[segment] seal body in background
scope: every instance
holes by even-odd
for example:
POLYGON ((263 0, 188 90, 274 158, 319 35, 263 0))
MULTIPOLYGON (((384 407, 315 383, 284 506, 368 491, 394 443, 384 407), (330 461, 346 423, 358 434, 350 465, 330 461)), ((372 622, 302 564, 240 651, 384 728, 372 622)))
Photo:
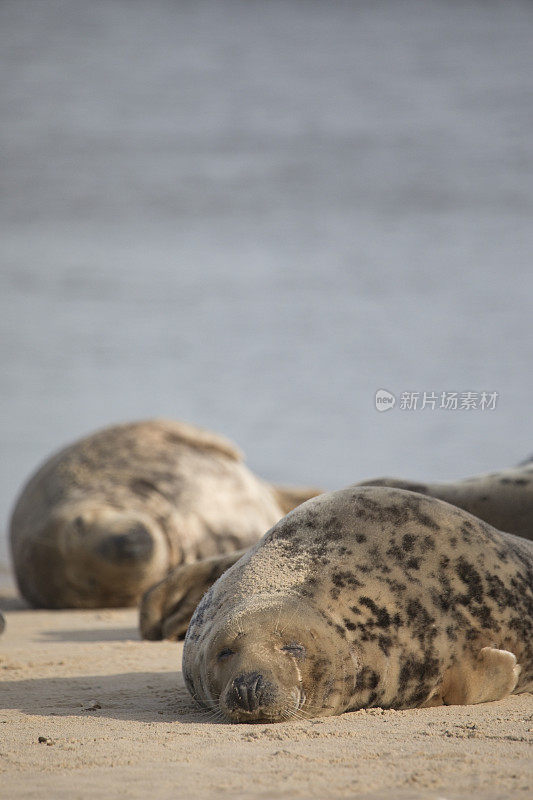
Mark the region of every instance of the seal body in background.
POLYGON ((359 485, 385 486, 413 491, 438 498, 457 506, 480 518, 500 530, 533 540, 533 459, 529 459, 517 466, 482 474, 454 481, 440 482, 430 482, 414 481, 386 477, 363 481, 359 485))
POLYGON ((219 709, 229 721, 276 721, 335 714, 373 706, 401 709, 424 706, 485 702, 533 688, 533 543, 498 530, 457 507, 431 497, 395 488, 354 486, 314 498, 288 514, 216 581, 197 607, 187 631, 183 655, 183 673, 188 690, 201 706, 219 709))
POLYGON ((212 432, 171 420, 150 420, 108 427, 76 442, 50 458, 26 484, 16 504, 10 524, 11 549, 17 582, 22 595, 34 606, 48 608, 122 606, 135 605, 145 591, 177 565, 235 551, 255 543, 285 512, 318 490, 285 489, 269 485, 254 475, 244 464, 240 452, 230 441, 212 432))

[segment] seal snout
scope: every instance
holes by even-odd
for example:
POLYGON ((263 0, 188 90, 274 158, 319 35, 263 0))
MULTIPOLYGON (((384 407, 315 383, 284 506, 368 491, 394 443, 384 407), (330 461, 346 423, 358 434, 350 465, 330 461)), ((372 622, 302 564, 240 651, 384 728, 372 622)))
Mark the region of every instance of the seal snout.
POLYGON ((142 523, 138 522, 132 525, 130 529, 123 532, 110 534, 101 540, 98 544, 97 548, 99 555, 107 561, 118 563, 122 563, 136 561, 143 561, 149 559, 152 555, 154 547, 153 537, 147 528, 142 523))
POLYGON ((275 694, 275 689, 273 685, 265 679, 261 673, 256 671, 242 674, 233 679, 228 693, 226 702, 229 709, 234 710, 243 710, 249 712, 253 712, 262 706, 270 704, 274 700, 275 694))

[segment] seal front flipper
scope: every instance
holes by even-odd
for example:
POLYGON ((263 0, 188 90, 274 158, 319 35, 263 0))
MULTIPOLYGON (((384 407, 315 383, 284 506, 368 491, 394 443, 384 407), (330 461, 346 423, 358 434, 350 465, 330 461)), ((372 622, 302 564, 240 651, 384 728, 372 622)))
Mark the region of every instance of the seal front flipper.
POLYGON ((143 596, 140 607, 140 632, 143 639, 156 640, 164 639, 177 640, 184 637, 194 610, 205 593, 226 570, 239 560, 248 550, 244 549, 227 555, 217 556, 194 563, 183 565, 174 569, 161 581, 150 588, 143 596))
POLYGON ((441 693, 444 705, 473 704, 493 701, 505 698, 512 693, 517 684, 521 669, 514 654, 509 651, 485 646, 480 652, 476 660, 469 664, 462 664, 452 667, 444 680, 441 693))

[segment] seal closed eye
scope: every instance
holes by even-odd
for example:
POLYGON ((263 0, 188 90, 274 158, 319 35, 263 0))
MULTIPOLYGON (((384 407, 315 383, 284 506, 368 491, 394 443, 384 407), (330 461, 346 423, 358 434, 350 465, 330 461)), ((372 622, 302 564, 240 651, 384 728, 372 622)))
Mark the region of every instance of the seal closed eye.
POLYGON ((285 645, 280 649, 284 652, 288 653, 296 658, 301 659, 305 658, 305 649, 303 646, 296 643, 293 643, 285 645))

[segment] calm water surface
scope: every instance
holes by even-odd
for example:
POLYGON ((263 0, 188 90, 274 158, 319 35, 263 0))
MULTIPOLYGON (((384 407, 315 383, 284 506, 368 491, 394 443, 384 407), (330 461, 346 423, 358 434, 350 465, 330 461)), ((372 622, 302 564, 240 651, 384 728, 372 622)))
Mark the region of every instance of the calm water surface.
MULTIPOLYGON (((57 447, 109 422, 159 415, 187 419, 225 433, 242 445, 253 468, 268 479, 333 487, 380 474, 446 479, 512 463, 533 451, 530 408, 533 390, 531 331, 533 181, 532 4, 524 2, 306 2, 265 0, 169 3, 4 0, 0 7, 2 179, 0 337, 0 517, 3 531, 17 490, 37 464, 57 447), (498 391, 496 411, 375 411, 374 392, 381 387, 393 391, 498 391)), ((7 557, 6 541, 0 540, 0 560, 7 557)))

